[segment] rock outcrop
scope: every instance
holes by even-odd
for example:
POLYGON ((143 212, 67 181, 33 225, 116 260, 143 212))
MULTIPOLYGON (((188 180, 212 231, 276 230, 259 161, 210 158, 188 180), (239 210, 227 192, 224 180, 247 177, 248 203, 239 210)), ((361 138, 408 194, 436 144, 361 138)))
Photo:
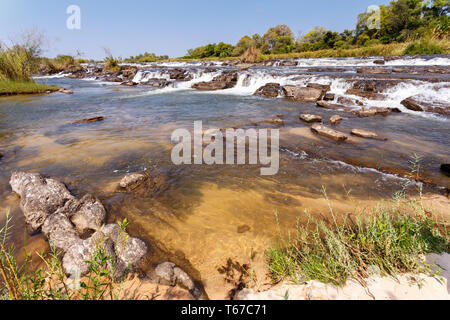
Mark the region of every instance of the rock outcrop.
POLYGON ((279 83, 268 83, 267 84, 259 88, 254 94, 256 96, 260 96, 268 98, 276 98, 281 95, 283 94, 283 90, 279 83))
POLYGON ((317 106, 323 108, 333 110, 349 110, 349 108, 343 105, 338 104, 334 104, 324 101, 318 101, 317 104, 317 106))
POLYGON ((175 264, 170 262, 165 262, 158 265, 155 269, 155 274, 170 285, 174 286, 179 284, 187 288, 192 295, 197 298, 201 295, 200 291, 196 286, 194 282, 187 273, 175 264))
POLYGON ((450 115, 450 106, 435 106, 428 103, 422 102, 420 102, 412 97, 402 100, 401 104, 407 108, 408 109, 413 111, 424 112, 430 112, 445 115, 450 115))
POLYGON ((322 117, 317 115, 306 114, 302 114, 301 116, 300 114, 300 120, 301 120, 308 123, 321 122, 322 122, 322 117))
POLYGON ((323 95, 323 91, 321 89, 298 86, 288 85, 283 87, 283 91, 284 91, 286 97, 289 99, 300 102, 316 102, 321 99, 323 95))
POLYGON ((368 108, 363 108, 359 110, 353 111, 354 114, 360 117, 368 117, 378 115, 378 114, 385 115, 389 114, 391 112, 389 108, 377 107, 372 107, 368 108))
POLYGON ((378 134, 375 133, 370 131, 359 129, 353 129, 351 132, 352 135, 357 136, 363 138, 378 138, 378 134))
POLYGON ((192 88, 197 90, 204 91, 209 91, 222 90, 232 88, 237 85, 238 78, 238 74, 235 72, 224 72, 224 73, 214 78, 212 81, 208 82, 200 82, 193 85, 192 88))

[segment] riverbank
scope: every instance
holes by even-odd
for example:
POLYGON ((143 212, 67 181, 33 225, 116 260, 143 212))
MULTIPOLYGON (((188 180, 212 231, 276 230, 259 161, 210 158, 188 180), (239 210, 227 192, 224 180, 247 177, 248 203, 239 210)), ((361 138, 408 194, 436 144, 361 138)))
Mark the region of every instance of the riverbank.
POLYGON ((55 92, 59 90, 59 88, 55 86, 46 85, 33 82, 22 82, 16 81, 2 80, 0 83, 0 96, 9 96, 27 94, 39 94, 55 92))

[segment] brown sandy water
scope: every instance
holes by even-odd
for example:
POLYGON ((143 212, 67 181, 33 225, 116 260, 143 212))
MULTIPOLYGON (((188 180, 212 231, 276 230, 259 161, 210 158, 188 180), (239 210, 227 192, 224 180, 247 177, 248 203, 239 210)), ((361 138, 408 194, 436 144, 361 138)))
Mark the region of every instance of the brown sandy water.
POLYGON ((77 197, 89 192, 99 197, 108 209, 108 222, 115 222, 125 217, 131 222, 130 232, 147 240, 151 251, 147 272, 157 263, 169 260, 180 265, 202 284, 209 298, 224 299, 235 284, 225 282, 224 275, 218 271, 230 260, 242 264, 252 264, 258 274, 260 287, 267 283, 264 251, 276 241, 280 233, 294 232, 296 224, 307 221, 307 213, 329 219, 329 203, 338 214, 347 214, 373 206, 382 198, 388 199, 404 187, 409 194, 416 195, 419 184, 400 176, 380 172, 408 172, 412 154, 417 153, 422 156, 421 176, 432 184, 424 184, 424 192, 440 193, 437 186, 450 188, 450 179, 439 171, 439 164, 450 159, 448 122, 420 117, 409 114, 395 114, 362 119, 345 112, 338 112, 344 119, 338 130, 348 133, 353 128, 375 130, 388 141, 368 140, 353 137, 346 143, 336 143, 312 134, 308 125, 297 120, 300 113, 318 114, 327 119, 336 112, 320 109, 313 104, 301 104, 280 99, 272 100, 233 94, 210 94, 180 91, 148 95, 148 88, 126 88, 80 80, 53 79, 47 81, 74 89, 74 96, 56 94, 47 96, 6 98, 0 99, 0 152, 5 155, 0 161, 0 208, 11 210, 13 227, 10 240, 21 253, 24 246, 30 252, 48 249, 43 235, 26 235, 18 197, 12 193, 8 183, 11 172, 17 170, 39 172, 63 181, 77 197), (280 168, 278 175, 267 177, 260 176, 260 166, 239 166, 173 165, 169 157, 173 144, 170 139, 172 131, 181 127, 191 129, 195 120, 203 120, 206 126, 219 128, 234 127, 249 127, 250 123, 272 118, 280 113, 285 115, 285 125, 280 128, 281 143, 280 168), (161 193, 145 197, 117 192, 117 186, 122 176, 148 168, 164 168, 169 174, 168 188, 161 193), (103 122, 81 125, 71 125, 74 121, 99 115, 107 117, 103 122), (323 197, 324 187, 331 203, 323 197))

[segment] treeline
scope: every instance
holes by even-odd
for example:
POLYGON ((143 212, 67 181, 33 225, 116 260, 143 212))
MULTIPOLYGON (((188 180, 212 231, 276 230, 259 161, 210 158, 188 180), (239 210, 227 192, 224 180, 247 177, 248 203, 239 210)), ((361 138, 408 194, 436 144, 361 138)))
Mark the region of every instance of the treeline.
POLYGON ((158 56, 153 53, 151 53, 145 52, 144 54, 140 54, 136 56, 132 56, 122 60, 125 62, 144 63, 155 62, 169 59, 169 56, 167 55, 158 56))
POLYGON ((359 14, 355 29, 342 32, 334 32, 323 27, 317 27, 305 34, 296 38, 290 28, 285 25, 279 25, 271 28, 262 36, 256 33, 252 36, 247 35, 241 38, 235 46, 221 42, 217 44, 211 44, 188 50, 188 55, 183 58, 198 59, 214 57, 220 58, 241 56, 250 46, 256 48, 263 54, 286 54, 296 52, 300 53, 328 49, 347 49, 399 42, 420 41, 425 39, 426 43, 414 44, 409 50, 418 48, 425 52, 412 52, 413 54, 424 53, 442 53, 439 49, 434 47, 428 41, 439 39, 448 39, 449 33, 449 0, 396 0, 387 5, 380 5, 379 10, 369 11, 359 14))

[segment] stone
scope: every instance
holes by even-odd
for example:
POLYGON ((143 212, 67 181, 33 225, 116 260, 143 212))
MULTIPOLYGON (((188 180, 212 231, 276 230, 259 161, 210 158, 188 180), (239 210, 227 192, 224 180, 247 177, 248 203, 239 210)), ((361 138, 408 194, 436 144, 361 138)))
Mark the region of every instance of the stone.
POLYGON ((77 207, 74 211, 70 218, 72 223, 76 226, 77 231, 82 234, 90 230, 97 231, 104 223, 106 216, 106 211, 100 200, 96 198, 91 195, 86 195, 77 203, 77 207))
POLYGON ((390 109, 389 108, 377 107, 372 107, 368 108, 363 108, 359 110, 353 111, 354 114, 360 117, 367 117, 374 116, 379 114, 386 115, 390 113, 390 109))
POLYGON ((86 119, 84 119, 80 120, 73 123, 75 125, 91 123, 103 121, 107 118, 106 117, 100 116, 92 118, 86 119))
POLYGON ((270 119, 263 121, 266 123, 268 123, 276 125, 283 125, 284 123, 284 122, 282 119, 278 118, 272 118, 274 119, 270 119))
POLYGON ((377 134, 373 132, 360 129, 353 129, 351 132, 352 135, 364 138, 378 138, 378 134, 377 134))
POLYGON ((126 82, 122 82, 121 85, 126 86, 132 87, 133 86, 137 86, 135 85, 139 84, 132 81, 124 81, 126 82))
POLYGON ((82 241, 79 236, 69 219, 64 212, 58 212, 51 215, 45 220, 42 229, 43 234, 49 238, 50 244, 59 250, 65 252, 72 246, 77 244, 81 244, 82 241))
POLYGON ((317 89, 322 90, 323 94, 324 94, 331 89, 331 86, 329 85, 325 85, 314 83, 308 83, 307 86, 309 88, 313 88, 317 89))
POLYGON ((379 65, 385 65, 385 60, 376 60, 372 63, 379 65))
POLYGON ((324 101, 318 101, 317 104, 317 106, 322 108, 334 110, 348 110, 348 108, 346 106, 342 105, 329 103, 324 101))
POLYGON ((131 189, 138 185, 144 180, 148 177, 143 173, 133 173, 128 175, 123 178, 122 179, 119 184, 121 188, 130 189, 131 189))
POLYGON ((166 281, 171 285, 174 286, 178 284, 182 285, 191 291, 195 289, 195 284, 193 280, 189 276, 187 273, 175 264, 170 262, 165 262, 158 265, 155 269, 155 274, 162 279, 166 281))
POLYGON ((14 172, 11 177, 10 182, 13 191, 18 194, 21 198, 20 206, 23 213, 30 232, 35 232, 40 230, 46 219, 60 208, 64 206, 67 201, 75 199, 61 182, 51 179, 47 179, 39 174, 20 172, 14 172))
POLYGON ((337 125, 338 124, 343 120, 341 116, 337 115, 335 115, 331 117, 329 121, 329 124, 333 125, 337 125))
POLYGON ((311 128, 312 132, 324 137, 337 141, 344 141, 348 139, 348 136, 343 133, 340 132, 320 124, 314 124, 311 128))
POLYGON ((393 71, 389 68, 379 67, 362 67, 357 69, 357 73, 366 74, 391 74, 392 72, 393 71))
POLYGON ((424 102, 420 102, 416 100, 412 97, 409 97, 400 103, 408 109, 413 111, 424 112, 430 112, 445 115, 450 115, 450 108, 448 105, 446 106, 443 105, 441 106, 432 105, 432 104, 424 102))
POLYGON ((167 173, 163 170, 157 169, 147 170, 139 173, 135 173, 127 176, 123 178, 119 184, 119 186, 127 191, 136 195, 146 196, 154 194, 159 192, 163 190, 167 185, 168 177, 167 173))
POLYGON ((267 84, 259 88, 254 94, 256 96, 260 96, 268 98, 276 98, 281 95, 283 94, 283 90, 279 83, 268 83, 267 84))
POLYGON ((73 91, 68 89, 62 88, 57 91, 64 94, 73 94, 73 91))
POLYGON ((424 111, 424 110, 417 101, 411 97, 406 99, 402 101, 401 100, 401 104, 407 108, 408 109, 414 111, 424 111))
POLYGON ((299 86, 288 85, 283 87, 283 91, 284 91, 286 97, 292 100, 300 102, 317 102, 323 95, 323 91, 319 89, 299 86))
POLYGON ((322 122, 322 117, 320 116, 308 114, 304 114, 300 115, 300 120, 304 121, 308 123, 318 122, 322 122))
POLYGON ((238 74, 235 72, 224 72, 223 74, 216 77, 211 81, 209 82, 200 82, 193 85, 192 88, 197 90, 204 91, 209 91, 222 90, 232 88, 237 85, 238 78, 238 74))
POLYGON ((385 98, 383 94, 379 93, 365 91, 358 89, 350 89, 346 91, 346 94, 351 95, 359 96, 370 100, 384 100, 384 98, 385 98))

